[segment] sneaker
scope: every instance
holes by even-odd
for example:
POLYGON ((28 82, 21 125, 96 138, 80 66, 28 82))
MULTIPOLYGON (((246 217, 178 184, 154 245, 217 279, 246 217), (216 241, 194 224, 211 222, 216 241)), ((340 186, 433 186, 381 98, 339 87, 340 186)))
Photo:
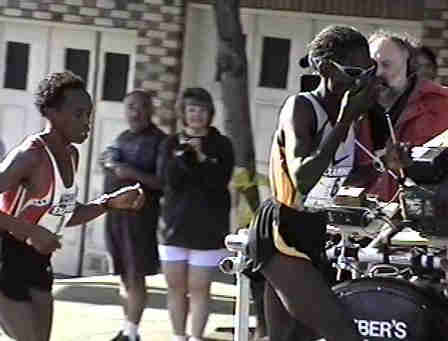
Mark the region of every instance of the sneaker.
MULTIPOLYGON (((130 341, 130 340, 129 336, 125 335, 122 334, 122 330, 117 337, 111 340, 112 341, 130 341)), ((140 337, 141 336, 137 335, 136 341, 140 341, 140 337)))
POLYGON ((120 341, 122 336, 123 332, 121 329, 118 334, 112 339, 110 340, 113 341, 120 341))

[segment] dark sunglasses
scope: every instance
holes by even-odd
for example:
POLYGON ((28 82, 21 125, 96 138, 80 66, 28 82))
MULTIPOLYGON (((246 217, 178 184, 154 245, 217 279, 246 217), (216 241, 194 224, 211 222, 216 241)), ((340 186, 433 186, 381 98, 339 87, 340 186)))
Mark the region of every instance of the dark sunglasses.
POLYGON ((366 69, 360 67, 346 66, 341 65, 333 60, 329 59, 330 64, 331 63, 342 72, 349 76, 349 77, 356 78, 360 78, 369 77, 375 75, 377 66, 378 65, 374 64, 370 67, 366 69))

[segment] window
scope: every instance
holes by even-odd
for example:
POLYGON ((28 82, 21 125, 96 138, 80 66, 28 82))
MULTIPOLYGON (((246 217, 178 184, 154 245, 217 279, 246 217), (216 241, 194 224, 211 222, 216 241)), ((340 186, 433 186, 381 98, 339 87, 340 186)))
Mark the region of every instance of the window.
POLYGON ((126 93, 127 89, 127 84, 130 61, 130 56, 127 54, 109 53, 105 53, 105 67, 103 85, 103 100, 110 101, 121 101, 124 97, 126 93))
POLYGON ((289 63, 290 47, 291 43, 289 39, 276 38, 270 37, 264 37, 263 40, 262 62, 259 85, 261 87, 265 87, 283 89, 287 87, 288 74, 289 70, 289 63))
POLYGON ((7 49, 6 54, 5 73, 4 84, 4 88, 23 90, 27 90, 27 79, 28 75, 29 59, 30 45, 25 43, 15 42, 8 41, 6 48, 7 49))
POLYGON ((82 78, 85 82, 87 84, 89 72, 89 62, 90 52, 89 50, 68 48, 65 51, 65 69, 71 71, 82 78))

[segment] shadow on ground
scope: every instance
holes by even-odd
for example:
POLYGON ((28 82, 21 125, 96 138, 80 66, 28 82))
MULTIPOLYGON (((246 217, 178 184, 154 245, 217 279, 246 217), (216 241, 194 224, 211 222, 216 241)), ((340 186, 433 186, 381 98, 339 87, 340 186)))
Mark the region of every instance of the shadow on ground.
MULTIPOLYGON (((120 305, 119 289, 118 285, 109 283, 99 282, 84 282, 78 278, 75 282, 68 281, 56 282, 54 286, 53 293, 55 300, 102 305, 120 305)), ((211 313, 228 314, 233 315, 235 301, 234 297, 219 295, 212 295, 211 313)), ((166 309, 166 288, 161 288, 148 286, 147 289, 149 300, 148 298, 147 308, 166 309)), ((231 276, 220 273, 215 276, 214 281, 229 284, 233 284, 235 279, 231 276)))

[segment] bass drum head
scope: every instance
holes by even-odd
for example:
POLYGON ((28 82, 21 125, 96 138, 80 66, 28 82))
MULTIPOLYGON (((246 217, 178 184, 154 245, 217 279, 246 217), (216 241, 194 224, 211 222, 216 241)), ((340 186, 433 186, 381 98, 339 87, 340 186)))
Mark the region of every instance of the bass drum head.
POLYGON ((380 340, 395 341, 423 341, 448 340, 447 334, 448 322, 447 307, 440 303, 442 298, 431 294, 426 290, 415 286, 403 280, 375 278, 348 281, 337 285, 332 289, 352 314, 358 331, 364 341, 380 340))

